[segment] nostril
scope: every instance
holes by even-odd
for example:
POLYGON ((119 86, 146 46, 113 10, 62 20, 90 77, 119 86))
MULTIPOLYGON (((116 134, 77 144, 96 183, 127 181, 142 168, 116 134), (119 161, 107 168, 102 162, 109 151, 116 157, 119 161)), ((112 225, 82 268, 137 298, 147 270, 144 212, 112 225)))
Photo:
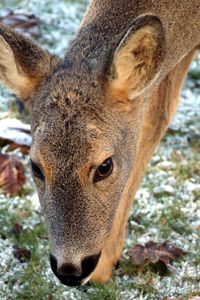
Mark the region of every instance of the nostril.
POLYGON ((82 277, 84 278, 91 274, 94 270, 97 265, 98 262, 101 254, 101 252, 100 252, 96 255, 88 256, 83 259, 82 264, 82 272, 83 270, 82 277))
POLYGON ((52 270, 57 277, 62 276, 62 277, 77 276, 81 276, 81 270, 77 267, 70 263, 67 263, 62 265, 58 267, 58 264, 56 258, 52 255, 50 253, 50 263, 52 270))
POLYGON ((52 270, 54 273, 55 275, 57 272, 57 262, 56 258, 52 255, 50 253, 50 263, 52 270))
POLYGON ((58 275, 65 276, 81 276, 81 272, 82 273, 80 269, 73 265, 74 264, 66 263, 68 264, 64 264, 60 266, 57 270, 58 275))
POLYGON ((82 280, 89 276, 94 270, 99 260, 101 253, 101 251, 99 254, 85 257, 82 262, 80 266, 76 266, 76 265, 70 263, 66 263, 59 266, 59 265, 56 258, 52 255, 50 255, 50 261, 51 267, 53 272, 61 282, 62 283, 66 285, 72 286, 76 286, 81 284, 82 280))

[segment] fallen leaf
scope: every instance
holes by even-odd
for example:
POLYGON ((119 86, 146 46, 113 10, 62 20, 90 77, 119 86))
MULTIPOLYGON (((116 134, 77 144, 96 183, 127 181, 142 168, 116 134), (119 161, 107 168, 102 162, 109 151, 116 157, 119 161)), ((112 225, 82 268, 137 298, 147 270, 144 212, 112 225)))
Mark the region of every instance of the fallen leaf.
POLYGON ((21 248, 16 245, 13 248, 13 253, 14 257, 18 259, 19 261, 23 263, 24 262, 29 261, 31 257, 31 252, 28 250, 24 248, 21 248))
POLYGON ((12 231, 12 232, 15 236, 19 236, 23 229, 22 225, 17 223, 15 224, 14 225, 11 231, 12 231))
POLYGON ((7 12, 3 15, 5 16, 0 17, 0 23, 5 24, 3 25, 9 26, 13 28, 17 31, 23 34, 26 34, 34 38, 40 37, 39 36, 40 34, 38 26, 40 22, 38 18, 36 18, 34 14, 26 12, 15 12, 11 10, 7 10, 7 12))
POLYGON ((2 154, 0 152, 0 189, 1 187, 4 194, 11 195, 17 193, 20 191, 26 180, 26 178, 24 172, 24 168, 21 162, 17 160, 17 158, 12 155, 2 154))
POLYGON ((148 264, 152 263, 154 264, 160 262, 164 263, 168 270, 173 272, 175 268, 171 265, 171 261, 177 259, 181 256, 187 254, 185 251, 166 242, 162 243, 156 243, 152 241, 147 242, 144 246, 139 244, 135 245, 131 250, 130 252, 131 258, 131 262, 133 265, 148 264))

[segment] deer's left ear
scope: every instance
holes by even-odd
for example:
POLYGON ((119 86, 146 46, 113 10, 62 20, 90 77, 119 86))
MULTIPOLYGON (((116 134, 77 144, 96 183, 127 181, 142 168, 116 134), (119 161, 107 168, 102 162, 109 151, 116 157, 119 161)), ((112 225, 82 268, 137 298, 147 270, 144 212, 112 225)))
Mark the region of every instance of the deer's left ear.
POLYGON ((165 55, 165 38, 162 25, 159 19, 153 16, 142 16, 135 20, 135 21, 120 42, 114 53, 110 74, 111 74, 108 84, 109 93, 117 98, 122 97, 131 100, 133 99, 143 92, 152 82, 157 76, 160 71, 165 55))

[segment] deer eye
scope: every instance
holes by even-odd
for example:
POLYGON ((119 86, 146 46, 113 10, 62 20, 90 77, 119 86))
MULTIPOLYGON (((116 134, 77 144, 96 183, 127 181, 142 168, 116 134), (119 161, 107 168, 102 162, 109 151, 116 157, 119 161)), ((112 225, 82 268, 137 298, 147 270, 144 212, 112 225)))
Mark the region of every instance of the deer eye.
POLYGON ((45 181, 45 178, 43 173, 39 166, 36 164, 31 160, 30 160, 32 172, 33 175, 43 181, 45 181))
POLYGON ((95 183, 104 179, 109 176, 112 172, 113 168, 113 162, 111 156, 110 158, 106 159, 97 169, 94 175, 93 182, 95 183))

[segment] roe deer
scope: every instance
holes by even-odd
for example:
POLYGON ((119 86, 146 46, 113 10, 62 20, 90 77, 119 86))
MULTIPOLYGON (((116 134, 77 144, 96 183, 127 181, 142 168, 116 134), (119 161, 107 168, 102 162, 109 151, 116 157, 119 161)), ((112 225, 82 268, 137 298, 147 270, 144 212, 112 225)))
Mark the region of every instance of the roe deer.
POLYGON ((78 285, 86 283, 90 279, 96 282, 107 282, 112 274, 112 269, 119 259, 125 236, 126 224, 131 203, 153 151, 163 135, 177 107, 181 87, 200 40, 200 0, 195 0, 153 0, 91 0, 84 18, 74 39, 69 46, 63 61, 36 46, 29 39, 0 24, 0 81, 11 89, 29 105, 31 111, 32 145, 30 154, 32 171, 45 219, 51 247, 50 261, 53 271, 64 285, 78 285))

